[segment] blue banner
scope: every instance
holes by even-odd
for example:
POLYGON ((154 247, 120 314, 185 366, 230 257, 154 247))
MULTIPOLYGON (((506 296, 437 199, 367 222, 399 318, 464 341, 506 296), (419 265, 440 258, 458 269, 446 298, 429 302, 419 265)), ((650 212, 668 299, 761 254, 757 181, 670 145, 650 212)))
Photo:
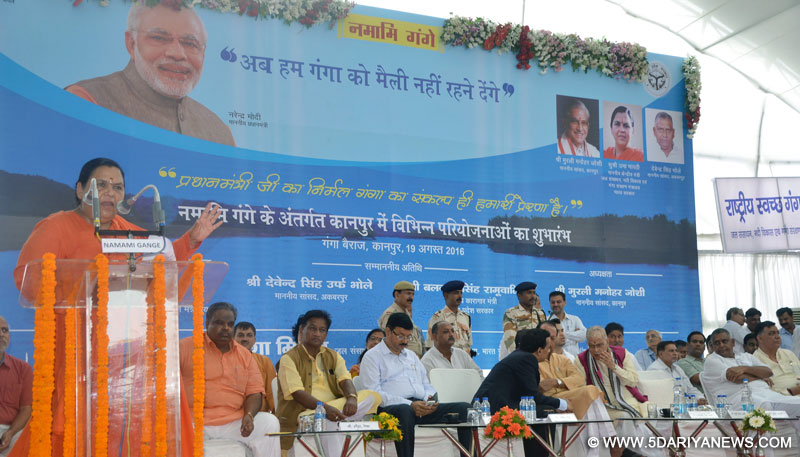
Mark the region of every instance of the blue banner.
MULTIPOLYGON (((313 308, 327 309, 334 317, 328 343, 353 364, 382 311, 392 303, 392 285, 403 279, 418 287, 413 305, 414 322, 425 331, 431 314, 445 306, 439 286, 455 278, 467 283, 461 308, 471 315, 477 364, 488 369, 497 361, 504 310, 518 304, 513 286, 522 281, 536 281, 546 312, 548 292, 561 289, 567 296, 566 312, 578 315, 587 327, 615 321, 625 325, 631 352, 644 346, 643 332, 653 327, 664 332, 664 339, 679 339, 700 327, 692 153, 683 118, 685 93, 679 57, 648 54, 655 79, 634 84, 592 72, 517 70, 514 55, 445 46, 440 39, 443 20, 359 6, 332 28, 286 23, 200 9, 185 23, 125 32, 130 5, 113 1, 107 6, 53 1, 0 3, 0 102, 4 237, 0 259, 6 316, 15 332, 10 352, 23 356, 31 353, 33 312, 12 305, 17 292, 11 278, 19 251, 35 223, 50 213, 74 207, 74 186, 81 164, 97 156, 112 157, 123 166, 129 195, 149 183, 160 188, 171 238, 184 234, 209 200, 222 205, 224 223, 200 248, 205 258, 229 262, 231 271, 214 298, 236 304, 240 319, 256 323, 259 351, 276 359, 289 348, 289 329, 300 313, 313 308), (137 92, 146 83, 189 96, 177 106, 168 106, 137 92), (161 45, 182 56, 173 60, 150 57, 161 45)), ((151 227, 149 199, 141 198, 128 219, 142 227, 151 227)), ((181 329, 191 328, 190 313, 182 312, 181 329)))

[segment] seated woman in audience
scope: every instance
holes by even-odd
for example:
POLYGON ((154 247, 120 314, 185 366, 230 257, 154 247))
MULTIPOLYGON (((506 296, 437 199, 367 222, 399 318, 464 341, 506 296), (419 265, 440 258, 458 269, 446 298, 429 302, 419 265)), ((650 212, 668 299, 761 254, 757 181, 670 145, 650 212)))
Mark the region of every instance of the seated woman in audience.
POLYGON ((379 328, 375 328, 369 332, 366 339, 366 343, 364 351, 359 355, 358 363, 351 366, 350 371, 351 376, 358 376, 360 372, 360 364, 366 352, 381 342, 385 336, 384 330, 379 328))

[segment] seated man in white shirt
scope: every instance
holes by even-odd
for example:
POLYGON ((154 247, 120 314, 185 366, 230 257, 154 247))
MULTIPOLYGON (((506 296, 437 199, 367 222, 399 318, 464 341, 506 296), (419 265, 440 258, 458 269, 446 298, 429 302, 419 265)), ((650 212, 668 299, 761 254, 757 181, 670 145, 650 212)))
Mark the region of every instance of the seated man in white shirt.
POLYGON ((434 342, 434 346, 429 349, 423 356, 421 360, 429 375, 433 368, 460 369, 471 369, 476 371, 483 380, 483 373, 471 357, 464 350, 454 347, 455 341, 455 335, 453 327, 449 322, 444 321, 440 321, 433 324, 429 338, 434 342))
MULTIPOLYGON (((707 389, 712 389, 715 395, 726 394, 730 404, 741 404, 741 395, 743 391, 743 380, 747 379, 752 395, 753 402, 755 407, 767 410, 784 410, 791 416, 800 416, 800 398, 781 394, 773 391, 769 387, 770 379, 773 375, 772 370, 753 356, 747 353, 735 354, 733 349, 734 343, 728 331, 720 327, 711 333, 711 341, 715 352, 707 357, 704 366, 704 371, 701 377, 707 389)), ((800 430, 799 421, 793 421, 794 426, 800 430)))
POLYGON ((647 347, 641 349, 635 353, 635 358, 638 364, 643 370, 647 370, 650 364, 654 362, 657 359, 656 352, 657 345, 662 341, 662 337, 659 331, 652 329, 646 332, 646 343, 647 347))
POLYGON ((744 352, 744 337, 751 332, 744 326, 745 320, 745 315, 742 309, 737 307, 733 307, 728 310, 726 314, 726 319, 727 321, 722 328, 728 331, 731 337, 734 341, 734 352, 737 354, 744 352))
MULTIPOLYGON (((457 413, 460 422, 466 422, 468 403, 436 403, 436 390, 429 383, 425 367, 414 353, 407 349, 408 343, 414 330, 413 322, 407 314, 401 312, 390 314, 386 324, 386 336, 383 341, 368 351, 361 362, 360 375, 365 388, 378 393, 382 398, 382 405, 378 408, 378 412, 385 411, 397 417, 403 434, 403 440, 395 442, 398 457, 414 457, 414 428, 416 424, 444 423, 446 414, 457 413)), ((459 441, 468 450, 471 445, 471 431, 467 428, 458 428, 459 441)))
POLYGON ((657 346, 657 359, 648 367, 647 371, 660 371, 665 373, 675 380, 679 379, 684 392, 689 395, 695 395, 699 405, 706 405, 707 402, 702 392, 693 385, 689 378, 680 366, 676 363, 679 356, 675 342, 670 341, 662 341, 657 346))

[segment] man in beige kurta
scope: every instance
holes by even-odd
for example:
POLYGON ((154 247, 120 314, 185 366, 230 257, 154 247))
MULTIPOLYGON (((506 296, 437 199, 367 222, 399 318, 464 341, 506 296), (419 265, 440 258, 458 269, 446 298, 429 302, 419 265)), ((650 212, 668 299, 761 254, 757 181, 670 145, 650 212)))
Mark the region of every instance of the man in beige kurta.
POLYGON ((770 321, 766 321, 759 324, 756 328, 756 337, 760 346, 753 355, 761 362, 771 369, 773 374, 770 378, 772 382, 770 388, 774 391, 784 395, 800 395, 800 361, 792 351, 780 348, 781 338, 777 325, 770 321))
MULTIPOLYGON (((585 382, 585 375, 565 356, 558 354, 552 353, 546 361, 539 364, 541 378, 540 387, 544 395, 570 400, 574 412, 579 419, 583 419, 591 403, 603 395, 599 388, 591 385, 587 386, 585 382)), ((544 330, 550 330, 543 326, 544 330)))

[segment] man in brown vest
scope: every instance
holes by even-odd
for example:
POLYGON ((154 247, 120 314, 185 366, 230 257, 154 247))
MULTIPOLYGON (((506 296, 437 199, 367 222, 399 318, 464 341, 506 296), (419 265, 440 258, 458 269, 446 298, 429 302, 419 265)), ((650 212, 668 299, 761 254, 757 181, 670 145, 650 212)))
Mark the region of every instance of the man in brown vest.
POLYGON ((230 129, 211 110, 187 96, 199 81, 202 73, 207 39, 207 34, 204 25, 195 11, 191 8, 167 6, 164 2, 152 7, 140 2, 131 6, 125 36, 125 45, 131 59, 124 69, 106 76, 82 81, 67 87, 67 91, 94 103, 121 114, 158 127, 209 141, 231 145, 235 145, 230 129))
MULTIPOLYGON (((324 403, 327 418, 326 430, 337 430, 336 422, 351 418, 360 419, 365 415, 374 413, 382 399, 374 392, 365 390, 357 392, 343 358, 339 353, 323 346, 331 323, 330 315, 324 310, 312 310, 307 312, 298 320, 300 343, 283 355, 279 362, 278 379, 278 401, 277 412, 282 432, 293 432, 297 430, 299 416, 313 414, 318 402, 324 403)), ((341 454, 343 443, 343 435, 328 435, 321 438, 326 455, 332 456, 341 454)), ((281 448, 288 451, 294 443, 294 437, 282 437, 281 448)))

